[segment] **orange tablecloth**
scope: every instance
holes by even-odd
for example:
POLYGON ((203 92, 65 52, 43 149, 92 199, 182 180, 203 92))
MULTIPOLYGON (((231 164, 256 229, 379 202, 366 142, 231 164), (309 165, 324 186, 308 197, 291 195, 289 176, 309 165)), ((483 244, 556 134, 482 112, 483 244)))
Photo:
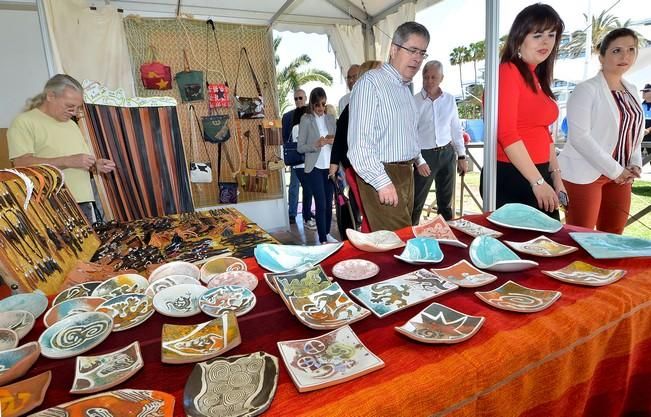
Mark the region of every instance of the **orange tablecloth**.
MULTIPOLYGON (((529 287, 562 291, 562 296, 551 308, 538 313, 522 314, 493 309, 478 299, 471 289, 460 289, 434 300, 465 313, 487 317, 484 325, 472 339, 456 345, 430 345, 418 343, 400 335, 394 329, 429 304, 423 303, 381 319, 371 316, 351 326, 365 345, 385 362, 385 367, 364 377, 325 389, 299 394, 282 363, 276 396, 265 416, 509 416, 588 416, 651 415, 651 260, 647 258, 615 260, 594 260, 581 249, 573 254, 551 259, 527 257, 539 261, 540 268, 514 273, 498 273, 499 279, 480 290, 493 289, 510 279, 529 287), (540 269, 558 269, 575 260, 583 260, 600 267, 628 269, 628 273, 622 280, 606 287, 594 288, 565 284, 541 274, 540 269)), ((197 323, 209 319, 202 314, 188 319, 172 319, 156 314, 143 325, 111 336, 87 355, 108 353, 139 339, 145 362, 144 370, 116 388, 159 389, 177 396, 175 415, 184 416, 182 401, 184 385, 193 365, 165 365, 160 362, 160 336, 162 323, 197 323)), ((276 341, 312 337, 324 333, 304 327, 290 314, 280 299, 268 289, 262 278, 262 271, 252 258, 246 261, 261 281, 255 292, 258 298, 255 310, 239 319, 243 344, 227 353, 235 355, 263 350, 279 357, 276 341)), ((338 281, 347 290, 417 269, 392 257, 400 250, 378 254, 362 252, 347 244, 340 251, 322 263, 328 274, 337 261, 356 257, 370 259, 379 264, 382 270, 376 277, 362 282, 338 281)), ((27 376, 32 376, 49 369, 53 370, 53 380, 41 409, 77 398, 68 393, 74 376, 74 359, 50 360, 41 357, 27 376)), ((539 233, 504 229, 491 225, 481 216, 470 216, 471 220, 504 231, 503 239, 521 241, 537 237, 539 233)), ((446 258, 435 267, 448 266, 469 255, 467 249, 442 246, 446 258)), ((568 236, 567 228, 550 236, 561 243, 576 245, 568 236)), ((25 340, 36 340, 44 328, 40 322, 25 340)), ((412 237, 410 228, 398 232, 404 240, 412 237)), ((469 244, 471 237, 455 232, 460 239, 469 244)))

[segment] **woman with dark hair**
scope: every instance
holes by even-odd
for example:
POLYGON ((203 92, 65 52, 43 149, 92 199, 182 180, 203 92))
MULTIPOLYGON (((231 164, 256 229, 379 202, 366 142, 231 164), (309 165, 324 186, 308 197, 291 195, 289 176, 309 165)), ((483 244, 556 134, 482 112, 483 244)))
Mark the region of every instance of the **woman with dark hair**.
POLYGON ((308 184, 313 194, 315 202, 315 216, 319 241, 321 244, 336 241, 329 234, 332 217, 333 186, 329 179, 329 169, 332 145, 336 128, 334 116, 325 113, 327 98, 323 88, 317 87, 311 91, 307 113, 300 120, 297 151, 305 154, 305 165, 304 170, 308 184))
POLYGON ((641 144, 644 133, 644 114, 636 94, 636 87, 624 80, 623 76, 635 62, 638 50, 638 39, 635 33, 627 28, 619 28, 607 33, 599 47, 599 59, 603 68, 596 76, 577 85, 568 101, 567 114, 569 129, 567 143, 559 157, 563 180, 568 192, 569 200, 566 223, 621 234, 625 226, 630 208, 632 183, 635 177, 639 179, 642 165, 641 144))
MULTIPOLYGON (((298 179, 302 190, 302 215, 304 223, 304 228, 311 230, 316 230, 316 222, 313 217, 312 210, 312 192, 305 175, 304 168, 304 163, 290 167, 292 168, 298 179)), ((303 106, 301 107, 297 107, 293 112, 291 124, 292 128, 290 133, 292 141, 297 143, 298 139, 299 126, 301 118, 307 111, 307 106, 303 106)))
POLYGON ((496 208, 508 203, 523 203, 546 211, 549 215, 558 219, 559 193, 565 192, 557 163, 554 144, 548 127, 557 119, 559 111, 551 89, 554 64, 564 24, 557 12, 550 6, 538 3, 528 6, 517 15, 510 30, 506 44, 502 52, 499 73, 496 192, 496 208))

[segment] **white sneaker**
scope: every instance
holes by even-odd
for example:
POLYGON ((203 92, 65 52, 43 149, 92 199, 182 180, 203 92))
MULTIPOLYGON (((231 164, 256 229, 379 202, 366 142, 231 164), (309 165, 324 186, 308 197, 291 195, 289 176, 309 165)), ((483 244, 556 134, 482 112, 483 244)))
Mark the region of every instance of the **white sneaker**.
POLYGON ((327 238, 327 243, 341 243, 336 239, 332 236, 333 235, 328 234, 326 238, 327 238))
POLYGON ((304 227, 310 230, 316 230, 317 228, 316 223, 314 219, 310 219, 306 221, 304 221, 304 227))

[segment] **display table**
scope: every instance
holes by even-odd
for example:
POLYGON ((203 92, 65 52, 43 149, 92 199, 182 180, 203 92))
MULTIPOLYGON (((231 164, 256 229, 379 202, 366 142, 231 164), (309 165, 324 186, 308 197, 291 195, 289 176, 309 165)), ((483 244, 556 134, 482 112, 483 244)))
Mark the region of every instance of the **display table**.
MULTIPOLYGON (((523 272, 499 273, 497 281, 480 288, 488 291, 511 279, 528 287, 562 291, 562 297, 546 311, 529 314, 512 313, 490 307, 474 296, 474 290, 461 288, 433 300, 465 313, 487 317, 483 327, 468 341, 452 345, 430 345, 414 342, 393 330, 427 306, 426 302, 381 319, 372 315, 351 326, 364 344, 385 362, 385 368, 349 382, 309 393, 299 394, 282 363, 275 400, 264 416, 416 416, 439 415, 470 416, 618 416, 628 412, 650 415, 651 404, 651 259, 596 260, 581 250, 559 258, 522 257, 538 261, 541 267, 523 272), (539 271, 558 269, 575 260, 584 260, 596 266, 627 269, 624 279, 605 287, 595 288, 566 284, 543 275, 539 271)), ((182 397, 185 383, 194 365, 168 365, 160 363, 162 323, 196 323, 209 320, 203 313, 187 319, 172 319, 156 313, 147 322, 133 329, 111 334, 107 340, 86 355, 96 355, 113 351, 139 339, 145 365, 136 375, 116 388, 156 389, 176 395, 175 416, 184 416, 182 397)), ((247 264, 261 281, 256 289, 257 304, 253 311, 238 319, 243 343, 225 355, 244 354, 262 350, 280 357, 276 341, 314 337, 324 333, 307 328, 291 315, 279 297, 268 288, 254 259, 249 257, 247 264)), ((376 254, 358 251, 347 242, 342 249, 321 264, 328 274, 337 261, 352 258, 370 259, 380 265, 381 271, 376 277, 360 282, 336 280, 347 290, 418 269, 393 257, 399 250, 376 254)), ((41 357, 26 377, 52 369, 52 381, 43 405, 39 410, 78 398, 68 393, 74 377, 74 359, 51 360, 41 357)), ((503 231, 505 240, 526 241, 541 234, 495 227, 480 216, 467 216, 470 220, 503 231)), ((444 259, 436 268, 452 265, 463 258, 468 259, 468 250, 443 245, 444 259)), ((566 228, 550 237, 561 243, 575 245, 566 228)), ((42 319, 21 343, 37 339, 43 330, 42 319)), ((398 232, 404 240, 413 237, 410 228, 398 232)), ((460 240, 470 244, 471 237, 455 231, 460 240)))

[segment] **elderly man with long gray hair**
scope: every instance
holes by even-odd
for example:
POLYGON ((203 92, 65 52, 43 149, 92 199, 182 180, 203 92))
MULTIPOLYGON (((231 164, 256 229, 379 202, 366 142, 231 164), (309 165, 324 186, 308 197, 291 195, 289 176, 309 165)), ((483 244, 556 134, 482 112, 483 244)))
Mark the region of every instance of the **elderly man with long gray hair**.
POLYGON ((77 80, 65 74, 57 74, 48 80, 42 92, 28 100, 25 111, 15 118, 8 131, 9 157, 15 166, 25 166, 37 164, 50 164, 62 169, 65 176, 65 182, 87 219, 93 223, 94 217, 94 200, 89 171, 94 170, 99 173, 109 173, 115 169, 115 165, 111 160, 94 158, 77 124, 71 119, 78 115, 83 104, 83 88, 77 80))

